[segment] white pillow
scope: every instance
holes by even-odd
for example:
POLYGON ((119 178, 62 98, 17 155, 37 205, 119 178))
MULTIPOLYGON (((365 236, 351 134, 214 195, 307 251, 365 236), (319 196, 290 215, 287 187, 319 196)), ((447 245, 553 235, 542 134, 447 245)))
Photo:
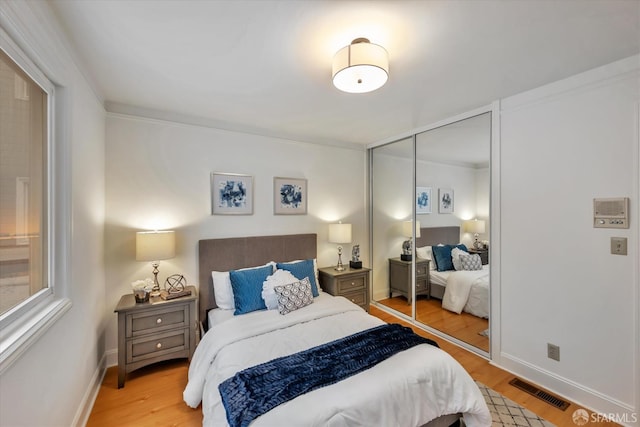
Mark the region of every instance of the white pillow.
POLYGON ((460 259, 460 255, 469 255, 468 253, 456 247, 454 247, 451 252, 452 260, 453 265, 455 270, 458 271, 463 270, 463 267, 460 259))
MULTIPOLYGON (((216 304, 219 308, 227 310, 235 310, 235 302, 230 278, 229 271, 212 271, 213 287, 216 304)), ((270 265, 274 268, 275 264, 273 261, 261 266, 244 268, 238 270, 248 270, 254 268, 264 267, 270 265)))
POLYGON ((430 246, 426 246, 424 247, 416 248, 416 254, 419 258, 426 259, 430 261, 429 265, 429 269, 431 270, 435 270, 436 268, 435 262, 433 260, 432 247, 430 246))
POLYGON ((299 281, 292 273, 286 270, 278 269, 271 275, 263 282, 262 292, 261 295, 268 310, 278 309, 278 299, 274 287, 287 285, 299 281))

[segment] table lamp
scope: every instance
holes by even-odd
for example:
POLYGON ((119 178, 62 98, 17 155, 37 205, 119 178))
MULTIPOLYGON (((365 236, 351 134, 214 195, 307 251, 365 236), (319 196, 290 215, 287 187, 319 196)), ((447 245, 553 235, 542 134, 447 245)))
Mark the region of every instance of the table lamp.
POLYGON ((329 242, 338 244, 338 263, 335 268, 336 271, 344 271, 345 269, 342 262, 341 256, 343 247, 339 244, 350 243, 351 243, 352 231, 351 224, 345 224, 339 223, 335 224, 329 224, 329 242))
POLYGON ((175 257, 175 235, 174 231, 150 231, 146 232, 136 232, 136 261, 152 261, 154 280, 154 285, 152 289, 151 296, 158 296, 160 293, 160 286, 157 278, 159 271, 159 261, 175 257))
MULTIPOLYGON (((413 226, 412 228, 413 221, 403 221, 402 226, 402 234, 404 237, 408 237, 408 240, 404 241, 402 246, 403 250, 401 256, 401 260, 406 261, 412 261, 413 247, 413 226)), ((416 238, 420 237, 420 222, 416 220, 415 225, 415 236, 416 238)))
POLYGON ((467 232, 474 233, 474 239, 473 247, 476 249, 480 249, 478 239, 479 234, 485 232, 485 221, 483 220, 473 219, 475 220, 471 220, 465 221, 464 225, 467 232))

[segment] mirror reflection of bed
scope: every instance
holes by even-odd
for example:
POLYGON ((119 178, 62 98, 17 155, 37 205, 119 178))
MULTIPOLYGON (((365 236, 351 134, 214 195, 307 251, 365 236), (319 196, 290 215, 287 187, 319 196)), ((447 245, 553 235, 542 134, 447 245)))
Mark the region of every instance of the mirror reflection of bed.
MULTIPOLYGON (((489 263, 482 264, 480 269, 474 264, 471 270, 450 270, 447 265, 442 265, 439 272, 433 259, 432 246, 444 245, 457 246, 461 241, 460 227, 433 227, 421 228, 421 232, 415 243, 417 273, 423 267, 428 265, 428 279, 430 283, 428 292, 416 292, 416 320, 487 352, 489 348, 488 330, 489 326, 489 263)), ((391 291, 391 297, 378 302, 409 316, 411 315, 411 295, 391 291)), ((447 250, 435 249, 442 256, 446 256, 447 250)), ((390 281, 399 280, 391 272, 390 281)), ((468 248, 474 252, 470 244, 468 248)), ((487 262, 488 256, 483 260, 487 262)))

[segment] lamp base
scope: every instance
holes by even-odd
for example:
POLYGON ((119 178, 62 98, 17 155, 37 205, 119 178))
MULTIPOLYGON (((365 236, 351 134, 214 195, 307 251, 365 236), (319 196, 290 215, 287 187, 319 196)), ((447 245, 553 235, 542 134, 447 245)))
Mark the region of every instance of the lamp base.
POLYGON ((350 261, 349 266, 353 269, 361 269, 362 267, 362 261, 350 261))
POLYGON ((412 261, 412 255, 410 254, 401 254, 401 256, 400 257, 402 261, 412 261))

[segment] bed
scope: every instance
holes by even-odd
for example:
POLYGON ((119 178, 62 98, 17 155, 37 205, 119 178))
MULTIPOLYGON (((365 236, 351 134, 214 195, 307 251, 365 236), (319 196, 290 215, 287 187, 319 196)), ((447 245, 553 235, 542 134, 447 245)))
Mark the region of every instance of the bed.
MULTIPOLYGON (((263 265, 271 261, 282 262, 316 259, 316 234, 292 235, 200 240, 199 245, 200 319, 212 319, 213 323, 204 335, 195 352, 189 370, 189 380, 184 392, 184 401, 194 409, 202 402, 203 426, 230 425, 232 409, 225 410, 228 400, 220 395, 228 383, 238 377, 237 372, 252 369, 280 361, 282 357, 300 358, 309 352, 385 328, 398 325, 388 325, 342 297, 334 297, 320 290, 311 304, 282 316, 278 310, 258 310, 240 315, 221 314, 213 293, 212 271, 224 271, 263 265)), ((432 345, 419 344, 398 353, 348 378, 312 390, 274 407, 252 420, 251 426, 285 425, 326 426, 383 425, 448 426, 457 422, 462 416, 468 426, 491 426, 491 418, 481 393, 467 372, 447 353, 432 345)), ((287 388, 272 394, 285 394, 291 389, 287 388)))
POLYGON ((427 257, 431 260, 430 265, 430 289, 429 296, 442 300, 442 307, 458 314, 463 311, 482 318, 489 318, 489 265, 483 265, 480 270, 464 271, 449 270, 445 271, 438 271, 433 269, 434 265, 430 252, 424 249, 442 244, 457 245, 460 241, 460 229, 456 226, 448 227, 431 227, 421 228, 420 237, 416 239, 416 252, 418 256, 427 257))

